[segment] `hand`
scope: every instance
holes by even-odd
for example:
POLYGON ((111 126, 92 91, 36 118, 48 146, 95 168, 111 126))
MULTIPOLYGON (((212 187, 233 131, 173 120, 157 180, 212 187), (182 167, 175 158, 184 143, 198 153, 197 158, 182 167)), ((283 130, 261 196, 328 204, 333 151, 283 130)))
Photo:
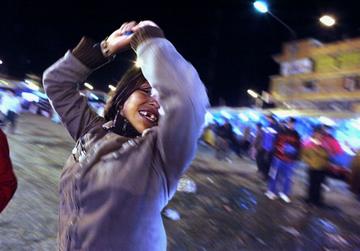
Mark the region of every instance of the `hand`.
POLYGON ((152 21, 148 20, 144 20, 146 21, 142 21, 140 22, 131 29, 134 32, 138 31, 141 28, 147 26, 153 26, 159 28, 159 26, 152 21))
POLYGON ((132 35, 128 35, 125 33, 133 31, 133 28, 137 26, 135 21, 130 21, 132 22, 127 22, 123 23, 121 27, 113 32, 106 40, 108 49, 109 49, 110 54, 115 54, 119 52, 127 49, 130 47, 130 43, 132 35))

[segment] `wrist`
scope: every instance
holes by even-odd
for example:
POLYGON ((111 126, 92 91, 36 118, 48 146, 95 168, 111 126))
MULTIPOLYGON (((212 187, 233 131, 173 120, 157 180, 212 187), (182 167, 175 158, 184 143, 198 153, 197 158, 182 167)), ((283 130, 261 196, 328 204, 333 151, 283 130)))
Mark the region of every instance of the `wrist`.
POLYGON ((106 37, 100 44, 100 48, 102 53, 104 57, 111 57, 114 53, 109 46, 108 39, 108 37, 106 37))

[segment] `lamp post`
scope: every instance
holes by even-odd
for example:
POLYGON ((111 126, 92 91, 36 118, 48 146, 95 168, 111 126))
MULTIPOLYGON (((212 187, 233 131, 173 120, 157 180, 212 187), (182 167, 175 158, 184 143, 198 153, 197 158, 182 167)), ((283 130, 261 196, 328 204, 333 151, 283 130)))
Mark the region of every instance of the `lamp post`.
POLYGON ((256 92, 250 89, 248 89, 247 92, 253 99, 254 97, 255 103, 255 107, 259 107, 262 108, 263 102, 261 95, 260 95, 256 92))
MULTIPOLYGON (((295 71, 292 69, 296 69, 295 64, 295 63, 297 48, 296 42, 297 36, 296 32, 287 24, 282 20, 270 11, 266 2, 264 1, 255 1, 253 4, 254 8, 258 11, 265 14, 269 14, 272 17, 277 21, 290 32, 291 36, 290 50, 289 69, 289 73, 292 75, 295 71)), ((290 82, 293 82, 293 79, 290 79, 290 82)))
POLYGON ((84 85, 85 87, 91 90, 95 89, 94 88, 92 85, 87 82, 85 82, 84 85))
POLYGON ((295 31, 287 24, 278 17, 271 12, 268 8, 268 6, 266 2, 264 1, 255 1, 253 4, 254 8, 258 11, 265 14, 266 13, 273 17, 276 20, 281 24, 291 33, 292 39, 292 40, 296 40, 297 36, 295 31))

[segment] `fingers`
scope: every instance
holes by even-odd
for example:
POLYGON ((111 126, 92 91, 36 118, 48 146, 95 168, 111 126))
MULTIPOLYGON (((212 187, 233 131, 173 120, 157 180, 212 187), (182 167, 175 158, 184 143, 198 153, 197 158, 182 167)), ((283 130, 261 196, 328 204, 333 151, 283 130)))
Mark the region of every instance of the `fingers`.
POLYGON ((139 29, 145 26, 149 26, 160 27, 157 24, 152 21, 148 20, 144 20, 146 21, 142 21, 137 24, 137 25, 132 28, 132 31, 136 32, 139 29))
POLYGON ((136 27, 136 22, 134 21, 130 21, 132 22, 127 22, 123 23, 121 27, 117 30, 117 32, 119 35, 123 35, 128 32, 133 30, 132 29, 135 25, 136 27))

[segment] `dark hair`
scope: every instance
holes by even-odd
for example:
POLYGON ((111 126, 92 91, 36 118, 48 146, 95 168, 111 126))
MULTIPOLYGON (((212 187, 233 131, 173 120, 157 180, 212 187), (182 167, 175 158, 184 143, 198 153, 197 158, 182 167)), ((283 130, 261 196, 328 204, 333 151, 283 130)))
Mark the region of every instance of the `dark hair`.
POLYGON ((118 83, 115 90, 109 93, 110 97, 104 109, 104 118, 108 121, 113 120, 113 126, 109 129, 115 133, 123 136, 133 138, 139 136, 140 134, 128 120, 120 114, 120 110, 121 110, 124 104, 131 94, 138 89, 147 81, 143 75, 140 68, 133 67, 128 70, 123 76, 118 83))
POLYGON ((296 123, 297 119, 296 121, 296 118, 292 117, 289 117, 288 122, 292 123, 296 123))
POLYGON ((114 120, 118 113, 118 112, 124 104, 128 97, 143 84, 147 81, 143 75, 140 68, 133 67, 128 70, 123 76, 117 84, 116 89, 109 93, 109 99, 105 106, 104 111, 104 117, 107 121, 114 120))
POLYGON ((323 133, 323 129, 321 125, 317 125, 313 127, 313 133, 323 133))

